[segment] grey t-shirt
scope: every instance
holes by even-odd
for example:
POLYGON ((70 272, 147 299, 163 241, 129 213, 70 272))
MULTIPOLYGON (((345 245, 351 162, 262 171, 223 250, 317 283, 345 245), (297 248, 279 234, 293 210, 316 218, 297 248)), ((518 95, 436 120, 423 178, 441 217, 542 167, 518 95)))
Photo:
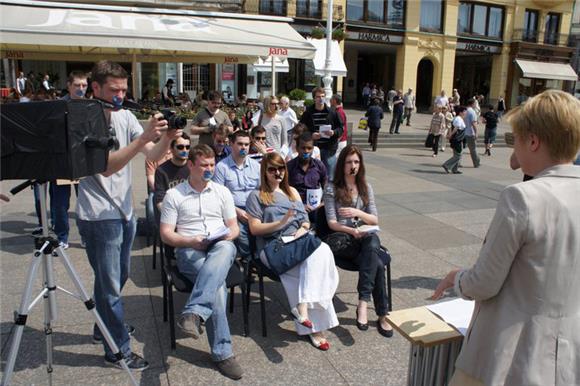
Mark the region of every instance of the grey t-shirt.
POLYGON ((300 200, 292 201, 284 194, 279 192, 274 192, 274 203, 269 205, 261 203, 259 197, 259 190, 255 190, 250 193, 246 202, 246 212, 255 218, 260 219, 262 223, 269 223, 277 221, 281 219, 285 216, 289 209, 293 208, 295 212, 294 218, 288 221, 283 229, 270 235, 257 238, 258 249, 261 250, 265 243, 279 236, 293 235, 300 227, 302 223, 309 221, 308 216, 302 203, 300 200))
MULTIPOLYGON (((76 211, 79 219, 89 221, 94 221, 131 218, 133 211, 131 187, 132 176, 130 164, 127 164, 119 171, 108 177, 99 174, 80 179, 76 211), (117 206, 112 204, 112 199, 117 206), (121 214, 119 207, 123 213, 121 214)), ((111 126, 114 130, 121 149, 125 147, 142 134, 143 128, 133 114, 125 109, 111 113, 111 126)))
MULTIPOLYGON (((210 120, 212 115, 207 108, 204 108, 196 115, 193 121, 192 125, 200 127, 206 127, 210 126, 210 120)), ((216 129, 220 124, 224 123, 228 126, 233 126, 227 115, 224 111, 218 110, 213 116, 216 122, 215 127, 216 129)), ((199 135, 199 144, 206 144, 211 146, 213 142, 211 131, 210 133, 203 133, 199 135)))
POLYGON ((266 130, 266 146, 274 148, 275 152, 280 152, 282 146, 287 145, 287 130, 285 124, 283 120, 278 114, 273 117, 269 117, 268 115, 264 114, 262 119, 261 124, 266 130))
POLYGON ((345 206, 338 202, 335 195, 334 187, 332 183, 327 183, 325 187, 324 197, 323 200, 325 204, 325 211, 327 220, 335 220, 339 223, 346 226, 351 227, 355 227, 354 218, 349 218, 341 217, 338 213, 339 209, 343 207, 350 207, 358 209, 372 215, 378 216, 377 210, 374 197, 374 193, 371 185, 367 183, 368 196, 369 200, 368 205, 365 206, 363 201, 359 195, 353 197, 351 205, 345 206))

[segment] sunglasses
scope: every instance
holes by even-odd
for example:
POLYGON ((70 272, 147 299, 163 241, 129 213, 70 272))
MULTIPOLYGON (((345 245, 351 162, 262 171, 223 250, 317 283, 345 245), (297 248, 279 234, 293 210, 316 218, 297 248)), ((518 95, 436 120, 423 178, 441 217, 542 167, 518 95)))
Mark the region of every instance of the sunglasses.
POLYGON ((254 139, 259 141, 260 140, 266 140, 266 139, 265 135, 264 137, 254 137, 254 139))
POLYGON ((271 166, 267 168, 267 172, 272 174, 276 172, 276 171, 281 172, 279 173, 285 172, 285 168, 286 167, 282 166, 277 167, 271 166))
POLYGON ((184 150, 184 149, 188 150, 190 149, 190 145, 186 145, 178 144, 180 145, 175 145, 175 148, 179 150, 184 150))

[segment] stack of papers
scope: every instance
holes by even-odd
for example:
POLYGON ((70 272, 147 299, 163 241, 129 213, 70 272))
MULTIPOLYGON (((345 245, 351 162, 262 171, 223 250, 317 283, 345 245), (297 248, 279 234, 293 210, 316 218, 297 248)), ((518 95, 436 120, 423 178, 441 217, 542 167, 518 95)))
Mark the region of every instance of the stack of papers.
POLYGON ((458 330, 461 334, 465 336, 470 323, 474 308, 475 301, 469 301, 459 298, 457 299, 443 302, 427 306, 425 307, 458 330))
POLYGON ((358 229, 360 232, 373 233, 379 232, 380 230, 379 226, 374 225, 361 225, 363 226, 359 226, 358 229))
POLYGON ((223 226, 222 227, 215 231, 208 234, 206 238, 208 241, 212 241, 220 239, 225 237, 229 235, 231 230, 227 227, 223 226))

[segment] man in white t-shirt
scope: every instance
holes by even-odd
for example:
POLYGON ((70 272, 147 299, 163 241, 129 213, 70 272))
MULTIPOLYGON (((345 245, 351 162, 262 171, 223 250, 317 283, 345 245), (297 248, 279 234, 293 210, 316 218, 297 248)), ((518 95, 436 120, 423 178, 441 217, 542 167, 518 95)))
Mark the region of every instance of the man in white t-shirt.
POLYGON ((215 168, 215 156, 213 151, 208 145, 200 144, 191 149, 187 165, 190 171, 189 178, 167 192, 163 201, 160 225, 160 234, 163 241, 167 244, 174 247, 179 271, 195 284, 179 319, 178 325, 184 333, 196 339, 203 333, 201 323, 205 322, 212 358, 221 373, 232 379, 241 379, 243 372, 232 351, 232 344, 226 312, 227 297, 226 278, 236 256, 236 247, 233 241, 239 234, 239 230, 233 196, 227 188, 212 181, 215 168))
POLYGON ((294 126, 298 123, 298 120, 295 112, 289 105, 289 101, 288 97, 284 96, 280 98, 280 107, 278 112, 278 116, 282 119, 285 127, 287 131, 288 139, 287 143, 290 144, 292 141, 292 130, 294 126))

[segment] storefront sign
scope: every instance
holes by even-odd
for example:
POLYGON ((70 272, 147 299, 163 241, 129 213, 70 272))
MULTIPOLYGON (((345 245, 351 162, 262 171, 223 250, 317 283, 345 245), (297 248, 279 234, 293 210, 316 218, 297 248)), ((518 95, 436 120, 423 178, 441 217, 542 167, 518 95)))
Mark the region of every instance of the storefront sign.
POLYGON ((235 78, 235 64, 231 64, 227 63, 229 64, 223 64, 222 69, 222 80, 234 80, 235 78))
POLYGON ((496 46, 479 43, 473 42, 457 42, 457 50, 470 51, 475 52, 488 53, 493 54, 501 52, 501 46, 496 46))
POLYGON ((4 58, 11 59, 23 59, 24 57, 24 53, 23 51, 13 50, 5 50, 3 53, 2 57, 4 58))
POLYGON ((398 35, 391 35, 382 33, 374 32, 360 32, 350 33, 349 31, 349 37, 353 36, 352 39, 372 42, 387 43, 403 43, 403 37, 398 35))
POLYGON ((225 57, 224 58, 224 63, 237 63, 239 62, 239 58, 234 56, 227 56, 225 57))
POLYGON ((288 50, 285 48, 270 47, 269 50, 268 56, 273 56, 271 55, 277 56, 281 56, 286 57, 288 54, 288 50))

